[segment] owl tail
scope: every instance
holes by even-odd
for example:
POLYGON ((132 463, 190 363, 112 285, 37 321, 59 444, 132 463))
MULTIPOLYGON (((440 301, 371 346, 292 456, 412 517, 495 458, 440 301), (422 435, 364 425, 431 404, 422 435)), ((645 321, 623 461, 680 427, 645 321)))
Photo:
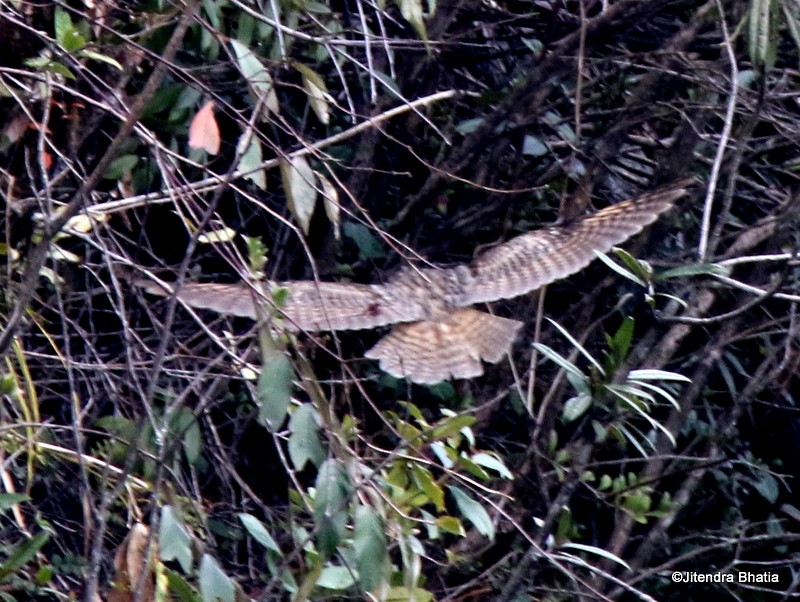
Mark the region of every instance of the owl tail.
POLYGON ((509 351, 523 323, 518 321, 495 316, 469 308, 455 310, 439 319, 398 325, 365 354, 367 358, 379 360, 381 369, 399 378, 404 377, 413 382, 423 384, 432 384, 451 378, 471 378, 484 374, 481 360, 495 364, 509 351))

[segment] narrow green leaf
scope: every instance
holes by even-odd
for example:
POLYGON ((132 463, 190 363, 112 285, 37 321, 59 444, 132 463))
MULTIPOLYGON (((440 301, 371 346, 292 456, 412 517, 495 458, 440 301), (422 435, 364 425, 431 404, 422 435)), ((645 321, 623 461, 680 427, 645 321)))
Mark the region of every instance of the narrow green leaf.
POLYGON ((572 345, 575 348, 595 366, 601 374, 605 374, 605 373, 601 365, 568 331, 555 321, 549 318, 547 319, 572 345))
POLYGON ((320 468, 316 483, 316 495, 314 499, 314 513, 317 530, 317 547, 323 558, 328 558, 333 555, 345 533, 347 517, 347 509, 352 491, 352 487, 345 467, 338 460, 328 459, 320 468))
POLYGON ((463 428, 468 427, 475 423, 476 419, 474 416, 468 415, 461 415, 448 418, 441 421, 434 428, 432 432, 432 438, 438 440, 445 439, 460 432, 463 428))
POLYGON ((475 526, 478 532, 492 540, 494 539, 495 532, 495 528, 488 513, 484 507, 459 488, 455 486, 447 486, 451 493, 462 516, 475 526))
POLYGON ((498 473, 501 477, 509 480, 513 480, 513 475, 505 465, 501 458, 497 457, 495 454, 486 452, 478 452, 471 456, 472 461, 481 466, 498 473))
POLYGON ((777 56, 778 34, 778 24, 777 20, 778 4, 775 0, 752 0, 749 18, 748 37, 748 50, 751 60, 755 66, 769 70, 774 66, 777 56))
POLYGON ((421 39, 427 41, 428 37, 424 19, 423 9, 421 0, 395 0, 401 11, 403 17, 415 30, 421 39))
POLYGON ((113 58, 108 56, 91 50, 84 49, 80 51, 79 55, 86 58, 112 66, 120 71, 123 71, 123 67, 118 61, 113 58))
POLYGON ((683 375, 674 372, 655 369, 639 369, 633 370, 629 373, 629 379, 644 380, 662 380, 684 382, 691 382, 691 379, 683 375))
POLYGON ((633 318, 629 316, 624 319, 622 323, 615 333, 612 339, 612 351, 618 363, 623 361, 628 355, 633 336, 635 322, 633 318))
POLYGON ((632 568, 623 560, 617 556, 601 548, 587 545, 569 542, 562 545, 562 549, 575 549, 602 557, 614 562, 622 566, 628 570, 632 568))
POLYGON ((538 350, 543 355, 567 371, 584 380, 588 380, 588 377, 576 366, 571 362, 553 350, 548 346, 536 342, 533 347, 538 350))
POLYGON ((653 280, 661 281, 675 278, 706 275, 719 275, 726 276, 730 274, 731 270, 727 267, 722 265, 711 263, 702 263, 677 267, 658 273, 653 280))
POLYGON ((247 531, 257 542, 267 549, 282 556, 281 550, 263 523, 254 516, 246 513, 240 513, 239 518, 247 531))
POLYGON ((443 512, 445 509, 444 491, 436 482, 429 470, 415 463, 411 465, 412 477, 416 486, 425 493, 428 498, 434 505, 439 512, 443 512))
POLYGON ((267 357, 259 376, 257 391, 258 399, 261 405, 259 417, 262 423, 273 432, 281 427, 287 414, 291 398, 293 371, 289 358, 281 352, 276 352, 267 357))
POLYGON ((26 539, 12 548, 5 561, 0 566, 0 583, 8 577, 15 574, 18 570, 33 560, 38 552, 48 540, 51 534, 46 531, 41 531, 32 537, 26 539))
POLYGON ((362 588, 367 591, 373 591, 379 588, 386 580, 387 541, 384 526, 381 517, 375 509, 369 506, 359 506, 356 510, 353 544, 356 560, 356 564, 362 588))

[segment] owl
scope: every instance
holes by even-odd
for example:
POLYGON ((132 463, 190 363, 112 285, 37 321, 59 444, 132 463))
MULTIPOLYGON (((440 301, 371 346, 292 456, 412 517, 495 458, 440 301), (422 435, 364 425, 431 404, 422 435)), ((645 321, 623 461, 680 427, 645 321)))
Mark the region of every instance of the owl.
MULTIPOLYGON (((282 307, 274 308, 290 331, 331 331, 370 329, 392 325, 391 331, 364 355, 378 361, 382 370, 416 383, 431 384, 451 378, 468 379, 483 374, 483 362, 496 363, 508 353, 524 323, 474 309, 472 305, 516 297, 580 271, 597 257, 641 231, 688 192, 685 181, 600 210, 592 215, 522 234, 483 253, 470 263, 447 267, 406 266, 383 284, 364 284, 310 281, 291 281, 278 284, 288 290, 288 299, 282 307)), ((190 307, 209 309, 220 313, 256 319, 256 303, 270 304, 272 283, 266 282, 254 287, 242 284, 185 283, 177 292, 178 299, 190 307)), ((174 292, 151 280, 139 280, 134 284, 150 293, 165 296, 174 292)))

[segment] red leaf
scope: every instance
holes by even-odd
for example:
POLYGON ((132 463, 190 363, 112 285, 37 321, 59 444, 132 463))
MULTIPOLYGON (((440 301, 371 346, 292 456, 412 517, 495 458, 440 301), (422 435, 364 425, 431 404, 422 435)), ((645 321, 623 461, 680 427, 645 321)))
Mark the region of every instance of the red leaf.
POLYGON ((215 102, 209 100, 196 114, 192 120, 189 130, 189 147, 195 149, 202 149, 211 155, 215 155, 219 153, 221 141, 220 133, 218 125, 214 115, 215 102))

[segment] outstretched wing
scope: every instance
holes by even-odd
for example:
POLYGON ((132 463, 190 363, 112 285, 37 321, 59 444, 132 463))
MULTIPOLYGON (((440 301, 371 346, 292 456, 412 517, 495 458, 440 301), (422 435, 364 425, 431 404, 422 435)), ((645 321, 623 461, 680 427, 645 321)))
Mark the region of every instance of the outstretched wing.
POLYGON ((424 321, 398 325, 365 354, 367 358, 379 360, 381 369, 399 378, 404 377, 413 382, 430 385, 451 378, 471 378, 484 374, 481 360, 495 364, 508 352, 522 324, 518 321, 495 316, 469 308, 463 308, 443 315, 441 319, 424 321))
POLYGON ((685 186, 678 185, 610 206, 590 216, 565 225, 546 228, 521 235, 490 250, 477 258, 471 266, 472 281, 465 287, 459 306, 514 297, 537 289, 544 285, 578 272, 594 260, 597 253, 604 253, 640 231, 646 226, 652 223, 678 199, 687 193, 685 186))
MULTIPOLYGON (((293 281, 279 284, 288 290, 288 298, 284 306, 277 309, 286 319, 286 327, 292 330, 318 331, 323 330, 354 330, 371 328, 401 322, 411 321, 425 317, 428 311, 419 303, 410 303, 392 287, 377 285, 306 281, 293 281)), ((260 285, 261 290, 257 291, 243 284, 185 283, 178 292, 178 299, 192 308, 207 309, 224 314, 256 319, 255 305, 260 296, 267 305, 272 298, 267 285, 260 285)), ((134 284, 150 293, 162 296, 171 295, 172 291, 151 280, 136 280, 134 284)))

